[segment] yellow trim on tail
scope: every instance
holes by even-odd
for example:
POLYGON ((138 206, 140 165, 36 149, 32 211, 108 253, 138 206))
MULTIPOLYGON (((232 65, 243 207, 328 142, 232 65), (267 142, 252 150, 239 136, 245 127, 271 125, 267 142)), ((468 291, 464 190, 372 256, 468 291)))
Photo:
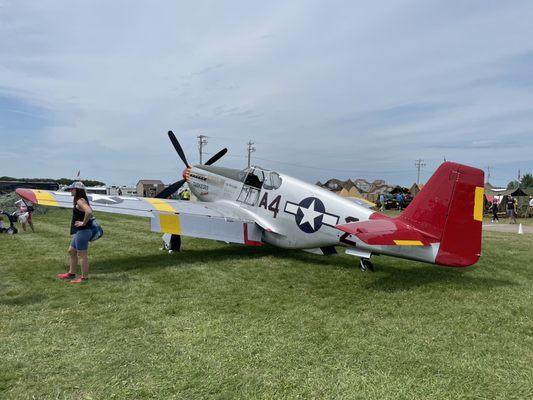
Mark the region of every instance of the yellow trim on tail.
POLYGON ((32 190, 36 197, 38 206, 39 205, 48 206, 59 206, 59 205, 53 194, 50 193, 50 192, 38 190, 32 190))
POLYGON ((394 240, 394 243, 399 246, 423 246, 423 244, 421 241, 415 240, 394 240))
POLYGON ((154 206, 157 211, 174 213, 176 210, 171 206, 163 199, 155 198, 144 198, 144 200, 145 200, 154 206))
POLYGON ((178 214, 160 214, 159 217, 160 227, 160 231, 164 233, 174 234, 181 235, 181 228, 178 214))
POLYGON ((475 190, 474 206, 473 215, 474 220, 478 221, 482 221, 483 217, 484 192, 484 188, 482 187, 476 187, 475 190))

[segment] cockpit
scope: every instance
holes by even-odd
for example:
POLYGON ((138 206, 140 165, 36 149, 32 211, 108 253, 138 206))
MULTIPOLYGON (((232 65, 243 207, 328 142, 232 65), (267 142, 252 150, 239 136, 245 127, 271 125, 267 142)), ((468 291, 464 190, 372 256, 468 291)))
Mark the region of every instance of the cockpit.
POLYGON ((239 180, 246 185, 254 187, 259 189, 263 187, 269 190, 278 189, 282 183, 282 179, 278 173, 274 171, 266 170, 257 166, 244 169, 239 172, 239 180))
POLYGON ((278 173, 274 171, 269 171, 257 166, 255 166, 239 171, 239 180, 244 183, 240 194, 237 200, 249 205, 256 205, 259 199, 259 195, 261 188, 265 188, 267 190, 274 190, 279 188, 282 183, 282 179, 278 173))

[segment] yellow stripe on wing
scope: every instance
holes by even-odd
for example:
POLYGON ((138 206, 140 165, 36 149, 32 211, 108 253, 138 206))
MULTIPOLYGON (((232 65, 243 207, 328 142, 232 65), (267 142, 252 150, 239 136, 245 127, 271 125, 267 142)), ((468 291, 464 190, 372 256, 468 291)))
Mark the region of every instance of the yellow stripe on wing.
POLYGON ((143 198, 149 203, 154 206, 157 211, 174 213, 176 210, 168 203, 163 199, 155 198, 143 198))
POLYGON ((394 243, 399 246, 423 246, 423 244, 421 241, 415 240, 394 240, 394 243))
POLYGON ((474 220, 478 221, 482 221, 483 219, 483 215, 484 193, 484 188, 482 187, 476 187, 475 190, 474 206, 473 215, 474 220))
POLYGON ((47 191, 36 190, 32 190, 36 197, 38 206, 39 205, 48 206, 59 206, 59 205, 53 194, 47 191))
POLYGON ((160 227, 160 231, 164 233, 174 234, 181 235, 181 228, 178 214, 160 214, 159 217, 160 227))

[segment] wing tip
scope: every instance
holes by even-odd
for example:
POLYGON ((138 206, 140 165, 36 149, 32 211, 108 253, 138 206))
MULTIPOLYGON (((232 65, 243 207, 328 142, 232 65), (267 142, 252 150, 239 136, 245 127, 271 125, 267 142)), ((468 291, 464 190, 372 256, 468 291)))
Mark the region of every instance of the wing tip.
POLYGON ((35 204, 38 204, 37 199, 35 194, 33 190, 25 188, 16 188, 16 193, 22 198, 35 204))

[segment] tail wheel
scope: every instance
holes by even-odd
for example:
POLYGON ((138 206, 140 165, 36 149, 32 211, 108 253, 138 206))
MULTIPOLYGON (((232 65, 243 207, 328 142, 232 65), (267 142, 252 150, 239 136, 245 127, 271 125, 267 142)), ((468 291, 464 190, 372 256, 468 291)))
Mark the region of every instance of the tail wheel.
POLYGON ((368 259, 364 258, 360 258, 360 270, 363 272, 367 272, 365 271, 369 270, 372 272, 374 272, 374 267, 372 262, 368 259))

